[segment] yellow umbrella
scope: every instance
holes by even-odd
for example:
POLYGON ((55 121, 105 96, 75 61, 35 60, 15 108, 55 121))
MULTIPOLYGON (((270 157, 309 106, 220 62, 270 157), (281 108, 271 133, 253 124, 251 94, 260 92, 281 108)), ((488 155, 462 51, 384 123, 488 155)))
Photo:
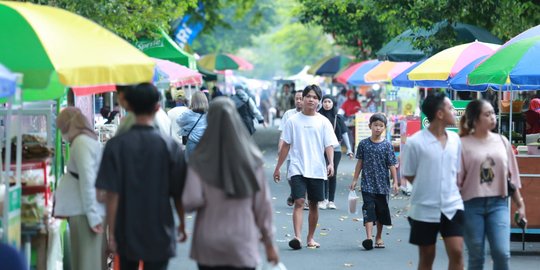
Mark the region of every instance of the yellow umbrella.
POLYGON ((0 1, 0 25, 4 26, 0 29, 0 62, 14 72, 24 73, 23 88, 44 88, 48 86, 51 77, 56 73, 61 84, 65 86, 89 86, 113 84, 134 84, 142 82, 150 82, 153 75, 154 62, 136 48, 126 41, 88 19, 61 9, 57 8, 26 3, 0 1))

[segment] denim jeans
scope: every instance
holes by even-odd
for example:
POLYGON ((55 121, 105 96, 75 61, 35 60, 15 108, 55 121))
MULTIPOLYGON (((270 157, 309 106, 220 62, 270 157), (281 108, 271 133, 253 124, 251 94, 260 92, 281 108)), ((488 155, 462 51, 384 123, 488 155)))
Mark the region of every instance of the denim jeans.
POLYGON ((475 270, 477 269, 482 270, 485 259, 485 240, 487 236, 490 247, 494 270, 505 270, 509 269, 510 250, 510 219, 508 202, 507 198, 499 197, 484 197, 482 198, 475 198, 464 202, 465 211, 464 220, 464 240, 468 250, 468 270, 475 270))

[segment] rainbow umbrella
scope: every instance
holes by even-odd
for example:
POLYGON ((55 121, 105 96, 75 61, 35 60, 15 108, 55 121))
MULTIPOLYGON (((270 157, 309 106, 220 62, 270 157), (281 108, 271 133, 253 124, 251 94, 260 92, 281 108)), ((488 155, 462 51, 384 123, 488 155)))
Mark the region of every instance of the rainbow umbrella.
POLYGON ((352 58, 348 56, 339 55, 337 56, 328 56, 321 59, 311 66, 307 73, 314 75, 333 75, 340 71, 343 67, 347 66, 351 61, 352 63, 352 58))
POLYGON ((448 81, 456 75, 463 68, 479 57, 488 55, 494 52, 500 45, 475 41, 470 43, 455 46, 444 50, 431 57, 408 73, 408 79, 415 81, 422 81, 422 82, 415 84, 422 87, 448 87, 448 81))
POLYGON ((381 63, 380 61, 376 60, 369 60, 355 71, 349 78, 347 81, 349 84, 356 85, 367 85, 372 84, 365 81, 364 76, 365 74, 375 67, 381 63))
POLYGON ((414 64, 413 62, 397 62, 385 61, 380 64, 365 74, 364 77, 365 81, 369 83, 388 82, 390 81, 405 70, 414 64))
POLYGON ((209 54, 204 56, 199 59, 198 63, 203 69, 210 70, 253 70, 253 65, 246 60, 240 57, 230 54, 209 54))
POLYGON ((0 6, 0 25, 6 26, 0 30, 0 61, 13 71, 23 73, 23 88, 44 88, 48 86, 52 75, 58 76, 60 83, 65 86, 88 86, 110 84, 132 84, 151 81, 154 63, 147 57, 130 44, 104 28, 85 18, 61 9, 48 6, 35 5, 30 3, 8 2, 1 1, 0 6))
POLYGON ((502 48, 478 65, 476 69, 471 72, 468 77, 468 83, 472 85, 488 83, 502 85, 509 82, 514 85, 540 85, 540 66, 537 64, 540 59, 540 36, 536 36, 516 41, 502 48))
POLYGON ((417 82, 409 80, 408 75, 408 73, 421 64, 426 60, 424 59, 412 65, 396 76, 391 80, 392 85, 398 87, 404 87, 411 88, 415 86, 417 82))
POLYGON ((161 75, 162 79, 177 87, 180 87, 186 85, 191 85, 195 84, 198 85, 202 84, 202 75, 195 71, 186 67, 170 61, 153 58, 153 60, 156 64, 156 69, 161 75))
POLYGON ((349 64, 349 66, 343 68, 334 75, 334 79, 338 82, 343 84, 347 84, 347 81, 354 72, 363 65, 369 62, 369 60, 367 60, 359 63, 349 64))

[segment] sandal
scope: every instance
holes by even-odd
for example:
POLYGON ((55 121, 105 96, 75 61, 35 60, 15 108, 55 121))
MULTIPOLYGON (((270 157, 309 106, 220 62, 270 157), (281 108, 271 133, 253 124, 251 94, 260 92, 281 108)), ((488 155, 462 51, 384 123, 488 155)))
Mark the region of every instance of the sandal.
POLYGON ((371 239, 367 239, 362 242, 362 246, 367 250, 369 250, 373 249, 373 240, 371 239))
POLYGON ((385 246, 384 242, 380 241, 382 242, 375 243, 374 249, 375 248, 385 248, 385 246))
POLYGON ((294 250, 298 250, 302 248, 300 240, 296 238, 293 238, 293 239, 289 241, 289 247, 293 249, 294 250))
POLYGON ((307 244, 307 248, 320 248, 320 244, 314 241, 311 242, 307 244))

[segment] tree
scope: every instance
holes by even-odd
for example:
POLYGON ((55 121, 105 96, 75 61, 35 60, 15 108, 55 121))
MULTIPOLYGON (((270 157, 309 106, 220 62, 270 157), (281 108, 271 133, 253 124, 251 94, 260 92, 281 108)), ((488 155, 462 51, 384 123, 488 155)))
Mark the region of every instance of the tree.
POLYGON ((129 40, 135 40, 141 36, 152 36, 157 37, 160 28, 168 30, 170 22, 182 15, 191 7, 197 6, 197 0, 163 0, 159 1, 151 0, 118 0, 114 1, 106 0, 79 1, 73 0, 33 0, 27 1, 21 0, 25 2, 31 2, 59 7, 73 12, 90 19, 121 36, 129 40))
MULTIPOLYGON (((303 23, 321 25, 325 32, 333 34, 338 43, 354 48, 359 45, 372 48, 371 53, 366 51, 365 56, 373 55, 383 44, 402 32, 410 28, 417 30, 421 28, 429 29, 437 22, 446 21, 450 24, 456 22, 466 23, 485 28, 501 39, 507 40, 524 30, 540 23, 540 6, 535 4, 536 0, 448 0, 444 1, 434 0, 364 0, 360 1, 350 0, 331 1, 299 0, 302 6, 298 13, 303 23), (356 37, 359 44, 353 44, 356 37)), ((417 39, 412 43, 419 49, 455 45, 455 33, 448 28, 440 30, 436 35, 426 38, 417 39)))

